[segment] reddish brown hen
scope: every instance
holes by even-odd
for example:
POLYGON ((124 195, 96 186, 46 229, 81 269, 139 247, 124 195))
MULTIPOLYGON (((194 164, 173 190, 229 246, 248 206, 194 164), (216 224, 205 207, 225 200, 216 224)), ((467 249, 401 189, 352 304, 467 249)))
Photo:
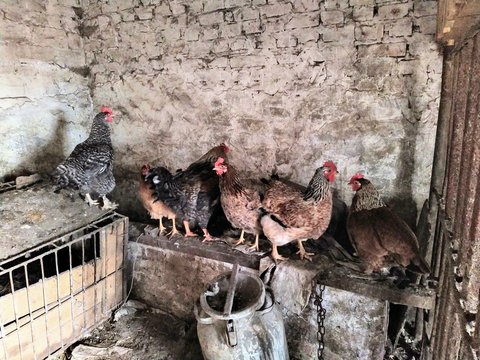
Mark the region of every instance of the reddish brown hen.
POLYGON ((226 217, 233 226, 241 229, 240 240, 234 245, 238 245, 244 242, 244 232, 250 233, 255 235, 255 242, 251 249, 259 249, 258 245, 259 237, 261 232, 260 219, 262 203, 261 198, 266 186, 260 180, 250 179, 240 179, 235 168, 226 162, 224 158, 219 157, 213 169, 219 177, 219 183, 221 196, 220 197, 222 207, 226 217))
POLYGON ((286 259, 278 254, 277 247, 297 240, 299 249, 298 253, 302 259, 305 258, 310 260, 310 253, 306 253, 302 243, 310 238, 316 239, 322 235, 329 225, 332 211, 332 194, 330 185, 334 180, 338 170, 333 162, 326 161, 323 166, 317 169, 305 191, 301 191, 296 187, 288 185, 281 181, 273 180, 265 193, 262 205, 266 213, 261 219, 262 230, 272 244, 272 256, 274 261, 286 259))
POLYGON ((179 233, 176 227, 175 221, 176 215, 172 210, 161 201, 157 201, 154 192, 155 185, 152 180, 153 176, 156 176, 156 179, 163 179, 171 177, 170 173, 166 168, 160 167, 154 168, 152 169, 149 164, 144 164, 140 173, 139 190, 138 188, 139 197, 144 207, 149 213, 152 219, 156 219, 159 220, 159 233, 162 235, 166 228, 163 225, 162 220, 164 216, 172 220, 173 224, 172 231, 166 235, 172 236, 179 233))
POLYGON ((365 272, 369 274, 375 271, 379 271, 383 268, 394 265, 407 266, 413 271, 422 274, 428 274, 430 270, 428 265, 420 254, 418 242, 416 236, 406 223, 397 215, 390 210, 382 200, 379 193, 370 181, 358 172, 351 179, 349 184, 356 193, 353 198, 347 223, 347 229, 350 240, 357 253, 366 263, 365 272))

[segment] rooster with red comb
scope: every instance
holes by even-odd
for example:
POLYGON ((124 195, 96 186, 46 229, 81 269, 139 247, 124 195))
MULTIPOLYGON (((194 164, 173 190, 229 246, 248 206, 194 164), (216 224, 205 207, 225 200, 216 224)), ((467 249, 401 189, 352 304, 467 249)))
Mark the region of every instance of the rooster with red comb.
POLYGON ((76 146, 72 152, 63 163, 57 166, 52 175, 56 186, 55 192, 59 191, 63 188, 67 188, 77 190, 85 196, 85 200, 90 206, 94 205, 98 205, 98 201, 92 199, 92 196, 97 197, 101 197, 103 201, 102 209, 115 209, 118 204, 112 203, 106 196, 115 188, 115 180, 113 174, 113 149, 110 136, 110 131, 108 123, 111 123, 113 119, 113 113, 110 108, 103 106, 100 111, 95 117, 90 132, 89 137, 84 141, 76 146))
POLYGON ((364 269, 365 273, 379 272, 385 268, 396 266, 407 268, 419 274, 428 274, 430 270, 428 265, 421 256, 417 239, 410 227, 383 202, 379 193, 372 183, 359 172, 351 177, 349 184, 355 192, 347 222, 347 231, 351 242, 359 257, 365 261, 366 265, 364 269))
POLYGON ((332 211, 332 194, 330 186, 338 172, 335 164, 331 161, 327 161, 319 168, 315 172, 306 189, 302 191, 295 187, 278 180, 271 180, 262 202, 262 206, 265 212, 260 221, 264 233, 272 244, 272 256, 274 260, 286 260, 278 252, 278 247, 297 240, 300 258, 310 259, 311 253, 306 252, 302 243, 310 238, 317 239, 324 233, 330 222, 332 211))

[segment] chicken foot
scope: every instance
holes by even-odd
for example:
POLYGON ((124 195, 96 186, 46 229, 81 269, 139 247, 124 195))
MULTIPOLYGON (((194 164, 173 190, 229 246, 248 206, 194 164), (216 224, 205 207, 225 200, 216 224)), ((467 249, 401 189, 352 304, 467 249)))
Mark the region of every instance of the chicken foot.
POLYGON ((202 228, 202 230, 204 233, 204 238, 202 242, 209 241, 213 240, 212 236, 209 233, 207 229, 208 228, 202 228))
POLYGON ((166 229, 162 222, 163 217, 160 217, 159 222, 159 235, 163 234, 166 229))
POLYGON ((239 240, 232 245, 235 246, 235 247, 239 245, 244 243, 245 241, 244 235, 244 231, 242 228, 241 233, 239 240))
POLYGON ((176 220, 174 217, 172 220, 172 230, 168 233, 165 235, 170 236, 170 238, 177 234, 181 234, 180 233, 176 227, 176 220))
POLYGON ((194 233, 190 230, 189 222, 185 220, 183 222, 185 229, 185 237, 195 237, 198 235, 194 233))
POLYGON ((103 201, 103 205, 101 209, 104 210, 112 209, 113 210, 117 208, 118 206, 118 204, 110 201, 105 195, 102 197, 103 201))
POLYGON ((272 250, 271 255, 275 263, 276 263, 279 261, 284 261, 289 259, 282 256, 278 253, 277 245, 272 243, 272 250))
POLYGON ((301 260, 305 259, 309 261, 312 261, 311 255, 312 256, 314 255, 314 253, 310 253, 306 252, 304 248, 302 243, 307 240, 297 240, 298 244, 299 251, 295 254, 299 254, 301 260))
POLYGON ((255 237, 255 241, 253 245, 248 247, 248 249, 255 250, 255 251, 259 251, 259 234, 256 234, 255 237))
POLYGON ((89 206, 97 206, 99 204, 97 200, 93 200, 88 192, 85 196, 85 202, 87 202, 89 206))

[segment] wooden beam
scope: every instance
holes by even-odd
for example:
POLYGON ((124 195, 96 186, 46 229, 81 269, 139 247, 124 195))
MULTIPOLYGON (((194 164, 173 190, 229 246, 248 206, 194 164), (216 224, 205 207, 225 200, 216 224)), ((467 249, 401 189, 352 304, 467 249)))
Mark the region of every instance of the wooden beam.
POLYGON ((455 51, 462 47, 467 40, 477 33, 480 29, 480 1, 476 0, 439 0, 437 20, 437 41, 455 51))

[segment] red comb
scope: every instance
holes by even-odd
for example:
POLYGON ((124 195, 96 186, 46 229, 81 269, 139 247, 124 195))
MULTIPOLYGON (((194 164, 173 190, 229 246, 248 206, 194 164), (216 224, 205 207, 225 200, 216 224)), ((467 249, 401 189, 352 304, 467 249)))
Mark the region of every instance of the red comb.
POLYGON ((364 175, 362 173, 358 172, 354 174, 351 178, 349 182, 349 184, 351 184, 356 180, 365 178, 364 177, 364 175))
POLYGON ((109 108, 105 106, 102 106, 100 110, 100 112, 105 113, 112 114, 112 110, 109 108))
POLYGON ((221 143, 220 145, 223 149, 224 152, 227 153, 229 152, 229 148, 225 143, 221 143))
POLYGON ((147 175, 150 170, 150 165, 148 164, 144 164, 142 167, 141 171, 142 175, 145 175, 143 176, 147 175))
POLYGON ((337 171, 337 167, 336 166, 333 162, 334 161, 326 161, 323 166, 326 167, 328 167, 335 171, 337 171))
POLYGON ((224 163, 224 158, 220 157, 219 157, 215 163, 214 166, 216 167, 224 163))

